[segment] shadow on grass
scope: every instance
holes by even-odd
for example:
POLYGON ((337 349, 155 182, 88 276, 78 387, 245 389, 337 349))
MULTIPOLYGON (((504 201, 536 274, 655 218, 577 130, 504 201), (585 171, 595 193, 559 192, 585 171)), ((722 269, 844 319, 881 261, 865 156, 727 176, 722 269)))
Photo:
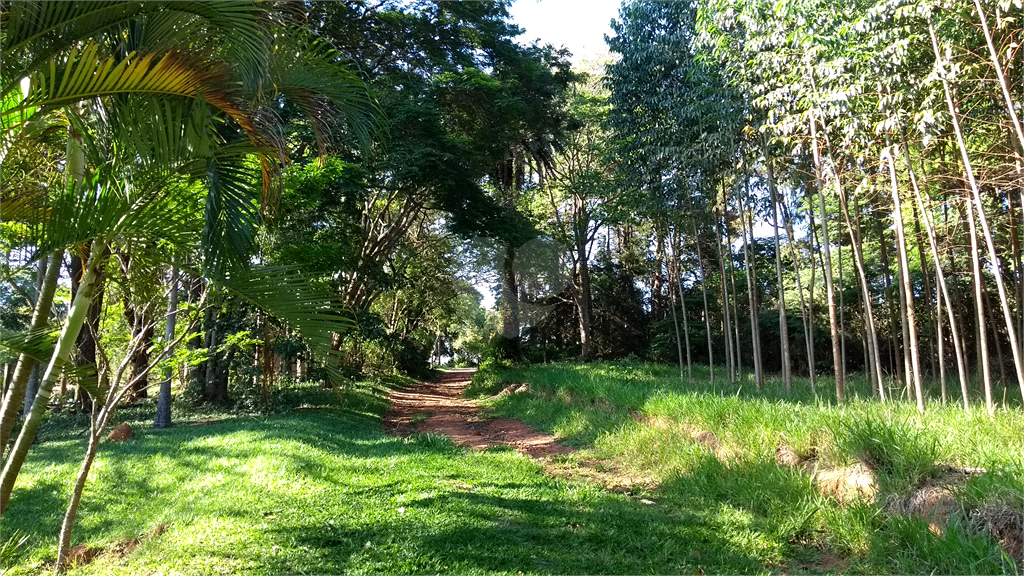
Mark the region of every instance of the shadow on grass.
POLYGON ((793 470, 779 467, 774 461, 743 461, 724 464, 709 454, 688 471, 668 478, 652 495, 679 510, 692 510, 697 517, 712 515, 722 524, 722 533, 729 535, 735 547, 750 543, 784 571, 913 574, 917 573, 1000 574, 1016 573, 1010 561, 1002 556, 997 543, 989 536, 965 526, 959 518, 953 518, 940 535, 930 531, 928 523, 920 518, 883 514, 884 503, 865 501, 841 505, 830 498, 821 496, 807 478, 793 470))
MULTIPOLYGON (((702 517, 672 508, 646 505, 615 494, 592 493, 582 498, 536 498, 511 496, 527 487, 517 483, 481 484, 471 491, 455 491, 410 501, 402 519, 371 526, 365 524, 327 525, 320 523, 289 527, 281 536, 290 535, 311 549, 320 572, 339 573, 351 571, 354 566, 369 566, 371 571, 394 573, 452 572, 461 573, 531 572, 536 573, 692 573, 711 572, 744 573, 763 571, 765 567, 721 536, 723 526, 712 517, 702 517)), ((314 567, 279 564, 272 568, 287 572, 314 567)))
MULTIPOLYGON (((75 542, 103 546, 144 533, 165 522, 173 528, 124 559, 109 558, 100 564, 132 572, 175 566, 196 554, 196 573, 235 563, 249 572, 493 573, 498 572, 571 573, 763 572, 763 565, 724 536, 727 526, 713 516, 674 507, 648 505, 586 485, 561 482, 544 477, 538 464, 509 451, 471 452, 434 438, 401 439, 385 436, 374 418, 350 411, 326 410, 253 419, 235 418, 204 426, 183 426, 160 432, 146 431, 126 443, 103 445, 84 498, 74 536, 75 542)), ((4 531, 17 529, 30 536, 34 566, 53 558, 60 520, 84 445, 81 441, 52 442, 32 452, 27 470, 30 487, 18 487, 4 516, 4 531)), ((33 570, 31 562, 21 565, 21 572, 33 570)))

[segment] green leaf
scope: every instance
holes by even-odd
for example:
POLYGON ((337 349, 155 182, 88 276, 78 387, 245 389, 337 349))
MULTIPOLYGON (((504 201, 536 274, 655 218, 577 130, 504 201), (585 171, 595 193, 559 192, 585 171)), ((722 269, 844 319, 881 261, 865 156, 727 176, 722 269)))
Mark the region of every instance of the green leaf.
POLYGON ((348 310, 338 296, 327 290, 311 283, 298 267, 259 267, 227 278, 218 282, 230 291, 269 313, 296 330, 319 358, 333 381, 340 384, 346 381, 339 367, 342 355, 333 348, 334 334, 342 335, 358 328, 354 314, 348 310))

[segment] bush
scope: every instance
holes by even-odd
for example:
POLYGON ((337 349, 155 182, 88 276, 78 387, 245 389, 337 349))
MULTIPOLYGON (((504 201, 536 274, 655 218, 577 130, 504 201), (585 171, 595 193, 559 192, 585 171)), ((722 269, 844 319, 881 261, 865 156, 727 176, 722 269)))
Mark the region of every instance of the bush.
POLYGON ((489 359, 496 359, 511 362, 517 362, 522 359, 522 346, 519 338, 508 338, 500 334, 496 334, 492 338, 484 352, 484 361, 481 365, 489 359))
POLYGON ((512 368, 509 362, 495 358, 487 358, 480 365, 478 369, 474 374, 471 383, 464 391, 464 395, 468 397, 477 397, 494 395, 504 387, 509 376, 508 371, 512 368))

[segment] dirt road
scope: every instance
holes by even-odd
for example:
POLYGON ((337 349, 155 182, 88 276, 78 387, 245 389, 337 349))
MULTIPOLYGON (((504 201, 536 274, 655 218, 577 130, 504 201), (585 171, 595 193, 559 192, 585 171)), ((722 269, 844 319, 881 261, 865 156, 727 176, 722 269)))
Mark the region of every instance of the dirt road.
POLYGON ((474 373, 474 369, 456 369, 444 373, 440 379, 433 382, 422 382, 413 387, 392 392, 389 396, 391 407, 384 417, 385 426, 394 433, 404 435, 415 433, 436 433, 450 437, 456 444, 477 450, 481 450, 500 445, 510 446, 523 453, 535 458, 542 458, 552 455, 573 452, 571 448, 558 444, 553 436, 537 432, 516 419, 485 419, 481 417, 481 410, 475 401, 464 399, 461 394, 469 384, 474 373))

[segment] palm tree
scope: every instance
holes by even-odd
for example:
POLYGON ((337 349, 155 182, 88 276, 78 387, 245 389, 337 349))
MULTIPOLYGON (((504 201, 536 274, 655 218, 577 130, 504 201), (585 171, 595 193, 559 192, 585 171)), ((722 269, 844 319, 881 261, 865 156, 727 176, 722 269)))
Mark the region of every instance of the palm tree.
MULTIPOLYGON (((56 129, 65 133, 64 186, 3 189, 5 221, 21 222, 30 230, 26 243, 35 249, 36 259, 68 249, 87 250, 79 288, 52 349, 33 404, 0 476, 0 514, 6 505, 57 378, 84 323, 91 301, 104 279, 100 271, 109 248, 129 245, 146 246, 142 256, 202 275, 271 312, 303 334, 314 348, 330 356, 331 334, 352 326, 339 302, 309 284, 297 269, 254 270, 248 265, 256 228, 273 209, 278 187, 278 168, 288 155, 273 112, 283 98, 293 99, 308 115, 324 152, 334 130, 351 130, 364 139, 373 130, 375 109, 363 84, 342 66, 340 54, 296 24, 301 14, 281 11, 273 4, 228 2, 5 2, 0 5, 0 45, 3 59, 0 158, 56 129)), ((15 412, 24 396, 24 382, 13 382, 3 408, 4 432, 1 445, 7 445, 15 412)), ((64 567, 74 514, 81 492, 78 484, 62 532, 58 571, 64 567)), ((91 441, 79 480, 83 483, 96 448, 91 441)), ((104 408, 94 425, 100 432, 116 402, 104 408)))

